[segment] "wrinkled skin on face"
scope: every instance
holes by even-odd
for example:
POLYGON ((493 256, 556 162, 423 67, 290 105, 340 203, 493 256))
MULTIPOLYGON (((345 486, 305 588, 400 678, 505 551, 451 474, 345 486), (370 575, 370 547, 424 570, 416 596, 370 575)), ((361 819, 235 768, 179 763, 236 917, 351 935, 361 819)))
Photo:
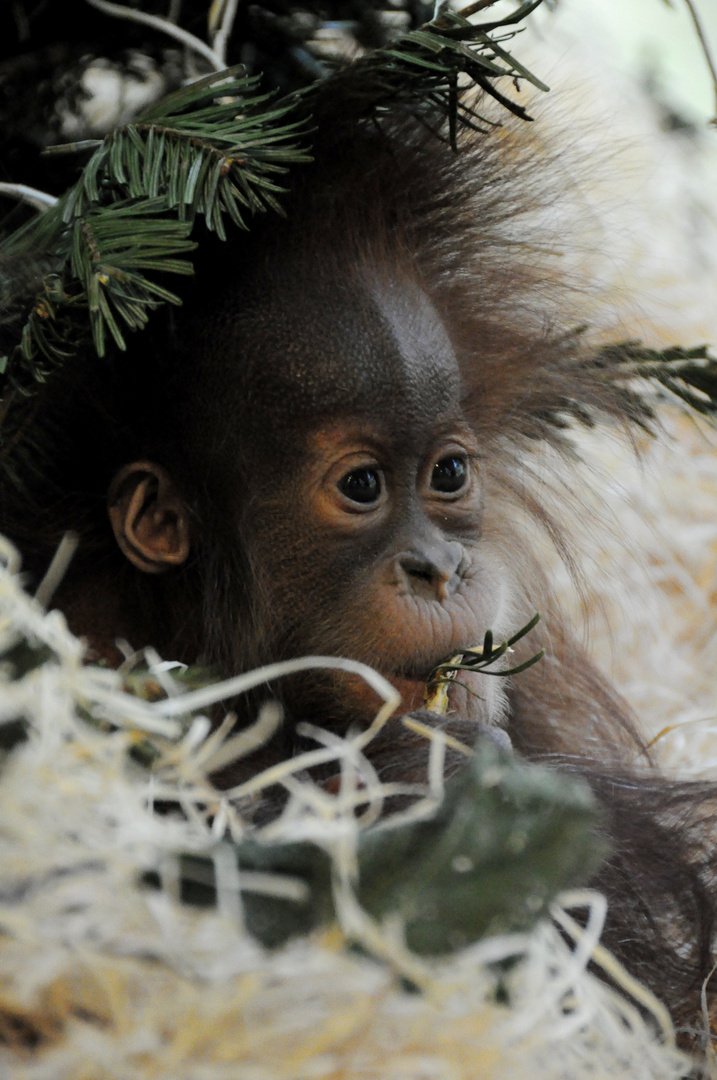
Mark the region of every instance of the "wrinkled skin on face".
MULTIPOLYGON (((441 659, 480 642, 489 626, 498 635, 508 629, 509 590, 481 539, 484 492, 480 447, 461 411, 461 379, 450 340, 434 308, 415 284, 373 281, 359 301, 361 328, 294 327, 289 341, 273 344, 281 356, 310 355, 317 337, 323 344, 318 383, 310 380, 301 364, 271 368, 264 387, 268 397, 294 403, 295 413, 286 419, 290 430, 304 429, 286 451, 280 438, 253 438, 242 465, 248 478, 268 470, 273 482, 255 489, 243 529, 263 604, 278 614, 272 655, 337 654, 364 661, 379 669, 402 692, 404 709, 422 707, 425 678, 441 659)), ((471 714, 486 720, 502 716, 500 681, 473 675, 471 714)), ((375 697, 359 679, 341 678, 341 714, 365 717, 375 712, 375 697)), ((303 708, 317 708, 313 689, 292 687, 303 708)), ((330 305, 316 303, 316 311, 336 311, 330 305)))
MULTIPOLYGON (((246 295, 220 346, 227 386, 233 386, 233 438, 221 450, 224 490, 235 493, 224 509, 234 544, 244 550, 261 663, 313 654, 345 656, 374 666, 401 691, 404 711, 422 707, 426 678, 440 660, 479 643, 489 627, 497 636, 516 629, 510 622, 510 589, 481 533, 485 495, 480 443, 463 415, 461 376, 449 336, 433 305, 415 281, 386 277, 373 268, 340 281, 304 282, 300 303, 290 279, 246 295)), ((187 527, 157 481, 153 510, 140 514, 141 537, 131 536, 130 506, 143 503, 137 485, 153 466, 147 462, 121 469, 122 500, 110 511, 117 538, 128 557, 141 569, 164 568, 187 557, 191 548, 187 527), (188 534, 181 545, 173 533, 188 534)), ((323 674, 290 679, 279 688, 293 715, 345 728, 352 719, 367 723, 378 709, 376 695, 356 676, 323 674)), ((471 674, 464 689, 453 692, 469 715, 483 722, 501 721, 505 708, 500 680, 471 674)), ((244 668, 243 636, 237 628, 234 671, 244 668)))

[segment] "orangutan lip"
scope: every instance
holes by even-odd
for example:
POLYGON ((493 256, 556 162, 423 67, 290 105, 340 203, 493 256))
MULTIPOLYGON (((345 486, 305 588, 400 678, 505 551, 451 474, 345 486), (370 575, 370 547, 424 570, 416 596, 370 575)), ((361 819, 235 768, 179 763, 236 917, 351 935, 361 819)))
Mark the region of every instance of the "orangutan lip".
POLYGON ((441 660, 428 666, 417 669, 402 670, 393 672, 388 678, 399 681, 424 685, 427 684, 438 668, 446 660, 441 660))
POLYGON ((451 658, 456 656, 463 651, 461 648, 455 648, 450 651, 442 653, 439 659, 432 661, 426 665, 419 668, 415 667, 395 670, 389 677, 399 679, 405 681, 412 681, 426 683, 436 671, 441 666, 447 663, 451 658))

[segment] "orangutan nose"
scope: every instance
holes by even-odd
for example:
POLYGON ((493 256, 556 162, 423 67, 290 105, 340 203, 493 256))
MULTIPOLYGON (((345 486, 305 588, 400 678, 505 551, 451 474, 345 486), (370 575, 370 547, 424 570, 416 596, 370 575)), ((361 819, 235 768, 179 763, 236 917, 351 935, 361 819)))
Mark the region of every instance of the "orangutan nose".
POLYGON ((447 541, 415 545, 410 551, 400 553, 395 560, 397 582, 401 591, 413 595, 442 601, 455 593, 461 584, 464 566, 468 563, 462 543, 447 541))

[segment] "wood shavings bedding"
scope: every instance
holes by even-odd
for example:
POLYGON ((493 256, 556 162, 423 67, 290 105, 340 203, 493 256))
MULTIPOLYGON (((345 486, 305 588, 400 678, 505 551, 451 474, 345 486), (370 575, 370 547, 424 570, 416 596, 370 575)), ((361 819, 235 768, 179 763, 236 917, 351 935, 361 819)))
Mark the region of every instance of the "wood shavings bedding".
MULTIPOLYGON (((640 459, 615 438, 580 433, 579 450, 588 462, 579 491, 580 511, 570 525, 586 558, 587 609, 590 625, 588 644, 591 653, 633 706, 663 768, 691 777, 714 778, 717 774, 717 699, 714 676, 717 661, 717 435, 676 409, 662 410, 663 436, 642 446, 640 459)), ((565 570, 553 558, 553 570, 565 603, 577 619, 584 620, 585 606, 576 595, 565 570)))
MULTIPOLYGON (((489 938, 442 961, 420 962, 425 975, 420 993, 409 992, 396 975, 396 966, 346 951, 340 909, 338 926, 266 953, 242 929, 230 888, 211 911, 181 906, 171 893, 175 851, 217 851, 212 818, 156 813, 146 772, 132 763, 127 751, 157 719, 157 711, 121 691, 116 673, 81 666, 82 651, 57 613, 46 614, 22 593, 16 573, 0 568, 0 644, 4 652, 23 639, 51 645, 52 656, 18 678, 7 662, 0 673, 3 722, 26 718, 29 738, 12 750, 0 769, 0 1075, 17 1080, 339 1080, 460 1080, 501 1078, 676 1078, 684 1074, 687 1059, 675 1049, 668 1017, 650 994, 635 987, 597 946, 605 905, 596 893, 565 896, 553 913, 566 933, 544 920, 531 933, 489 938), (114 722, 110 730, 97 730, 78 714, 94 700, 114 722), (592 955, 626 991, 619 991, 586 970, 592 955), (589 908, 587 929, 574 931, 566 908, 589 908), (166 888, 154 891, 141 883, 146 871, 157 871, 166 888)), ((157 740, 182 741, 167 719, 157 740)), ((386 938, 385 953, 390 960, 392 928, 373 927, 386 938)), ((179 790, 187 777, 175 772, 173 781, 179 790)), ((184 736, 184 754, 194 752, 184 736)))

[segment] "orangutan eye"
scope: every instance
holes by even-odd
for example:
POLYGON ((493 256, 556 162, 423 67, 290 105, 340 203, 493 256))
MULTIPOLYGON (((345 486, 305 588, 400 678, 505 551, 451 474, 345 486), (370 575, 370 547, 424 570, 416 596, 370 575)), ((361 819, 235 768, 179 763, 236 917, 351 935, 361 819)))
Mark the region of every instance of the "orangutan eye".
POLYGON ((376 468, 364 467, 355 469, 346 474, 338 483, 338 488, 343 495, 353 502, 363 505, 367 505, 377 502, 380 498, 382 489, 380 473, 376 468))
POLYGON ((431 489, 444 494, 456 494, 466 485, 468 477, 468 463, 467 458, 457 455, 448 455, 437 462, 433 467, 431 477, 431 489))

